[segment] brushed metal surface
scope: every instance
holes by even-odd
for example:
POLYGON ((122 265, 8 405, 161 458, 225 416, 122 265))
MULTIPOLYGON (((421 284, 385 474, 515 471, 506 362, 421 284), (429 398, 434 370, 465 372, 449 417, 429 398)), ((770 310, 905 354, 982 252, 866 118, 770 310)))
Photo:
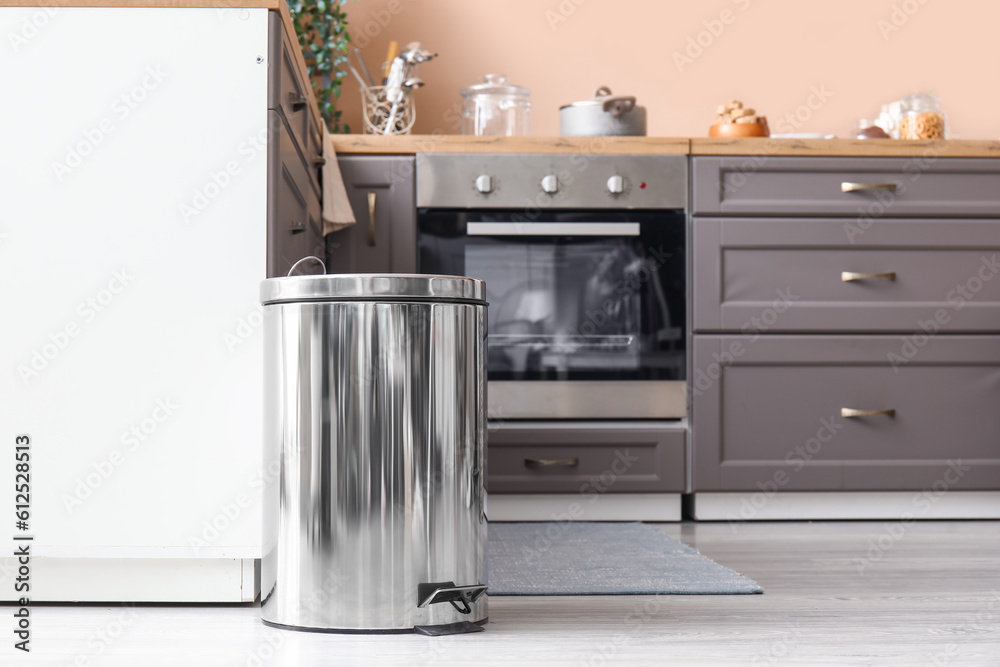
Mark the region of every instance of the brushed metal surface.
POLYGON ((618 116, 603 110, 600 105, 573 105, 560 107, 560 136, 566 137, 635 136, 647 136, 647 118, 646 109, 641 106, 635 106, 630 110, 618 116))
POLYGON ((491 381, 489 385, 489 419, 636 419, 681 418, 687 415, 686 386, 684 381, 491 381))
POLYGON ((283 277, 262 281, 260 290, 261 302, 265 305, 282 302, 295 302, 325 300, 366 300, 395 299, 416 300, 467 301, 476 305, 485 305, 486 286, 482 280, 457 276, 392 274, 325 274, 318 275, 283 277))
POLYGON ((447 602, 418 607, 419 584, 452 582, 455 587, 486 584, 484 491, 486 306, 463 303, 384 303, 360 302, 276 303, 265 307, 265 365, 264 552, 261 577, 262 617, 268 623, 312 629, 404 631, 417 626, 481 621, 487 617, 487 597, 480 597, 465 615, 447 602))
MULTIPOLYGON (((687 203, 687 158, 680 155, 615 155, 583 153, 579 154, 417 154, 417 206, 447 208, 505 208, 524 209, 529 220, 531 210, 553 208, 627 209, 684 209, 687 203), (560 184, 557 192, 547 193, 541 187, 542 178, 555 174, 560 184), (618 195, 608 191, 608 179, 613 176, 622 176, 624 190, 618 195), (490 176, 491 188, 487 193, 476 189, 477 177, 490 176)), ((594 137, 595 148, 604 142, 604 138, 594 137)))

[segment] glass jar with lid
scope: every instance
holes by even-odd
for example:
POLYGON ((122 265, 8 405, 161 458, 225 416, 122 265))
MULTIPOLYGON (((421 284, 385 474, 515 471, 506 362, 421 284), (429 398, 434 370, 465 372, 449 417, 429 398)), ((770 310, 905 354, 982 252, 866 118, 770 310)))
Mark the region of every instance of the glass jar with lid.
POLYGON ((517 136, 530 135, 530 90, 520 86, 509 84, 505 76, 497 74, 486 74, 483 82, 460 90, 464 100, 462 116, 461 131, 463 135, 517 136))
POLYGON ((940 107, 940 99, 930 94, 915 94, 904 98, 903 111, 899 126, 899 139, 908 140, 946 139, 946 117, 944 112, 940 107))

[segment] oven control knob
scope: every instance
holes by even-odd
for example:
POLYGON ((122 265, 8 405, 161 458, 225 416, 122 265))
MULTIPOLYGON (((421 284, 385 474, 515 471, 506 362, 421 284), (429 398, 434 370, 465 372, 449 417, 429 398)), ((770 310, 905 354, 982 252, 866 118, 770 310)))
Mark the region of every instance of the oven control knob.
POLYGON ((541 181, 541 187, 544 192, 550 194, 554 194, 558 192, 559 188, 559 184, 557 176, 553 174, 550 174, 543 177, 541 181))
POLYGON ((624 180, 622 176, 618 175, 612 175, 607 182, 607 188, 610 193, 615 195, 620 194, 624 191, 624 180))
POLYGON ((475 179, 475 188, 480 193, 487 194, 493 191, 493 182, 492 177, 486 174, 482 174, 475 179))

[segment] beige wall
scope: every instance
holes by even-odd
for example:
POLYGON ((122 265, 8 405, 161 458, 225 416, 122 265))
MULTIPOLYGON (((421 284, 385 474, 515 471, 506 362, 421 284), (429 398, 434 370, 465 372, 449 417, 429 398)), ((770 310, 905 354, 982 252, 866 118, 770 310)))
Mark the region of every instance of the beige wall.
MULTIPOLYGON (((650 136, 703 136, 712 122, 715 106, 729 98, 741 99, 769 117, 773 131, 831 132, 846 137, 856 119, 875 115, 881 103, 915 92, 932 91, 942 98, 953 138, 1000 138, 1000 91, 996 82, 1000 57, 1000 3, 995 0, 574 0, 358 0, 346 4, 352 34, 372 69, 382 62, 388 41, 420 41, 441 55, 418 72, 428 85, 417 93, 416 133, 459 133, 454 109, 460 109, 460 88, 478 81, 484 72, 504 72, 512 82, 532 89, 532 135, 558 135, 558 106, 590 95, 599 84, 609 85, 615 93, 634 94, 648 110, 650 136), (690 49, 690 61, 679 61, 694 39, 708 46, 690 49), (797 111, 800 119, 782 124, 781 117, 797 111), (812 91, 828 91, 825 102, 812 91)), ((358 85, 349 74, 340 106, 353 132, 362 131, 358 85)))

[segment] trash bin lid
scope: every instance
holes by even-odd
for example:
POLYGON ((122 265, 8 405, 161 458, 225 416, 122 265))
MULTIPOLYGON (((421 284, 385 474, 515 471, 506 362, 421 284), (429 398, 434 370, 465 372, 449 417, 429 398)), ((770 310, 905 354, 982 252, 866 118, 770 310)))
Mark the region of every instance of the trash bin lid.
POLYGON ((379 301, 461 302, 476 305, 487 305, 485 300, 486 286, 483 280, 458 276, 409 274, 324 274, 271 278, 261 282, 261 301, 263 305, 300 302, 379 301))

